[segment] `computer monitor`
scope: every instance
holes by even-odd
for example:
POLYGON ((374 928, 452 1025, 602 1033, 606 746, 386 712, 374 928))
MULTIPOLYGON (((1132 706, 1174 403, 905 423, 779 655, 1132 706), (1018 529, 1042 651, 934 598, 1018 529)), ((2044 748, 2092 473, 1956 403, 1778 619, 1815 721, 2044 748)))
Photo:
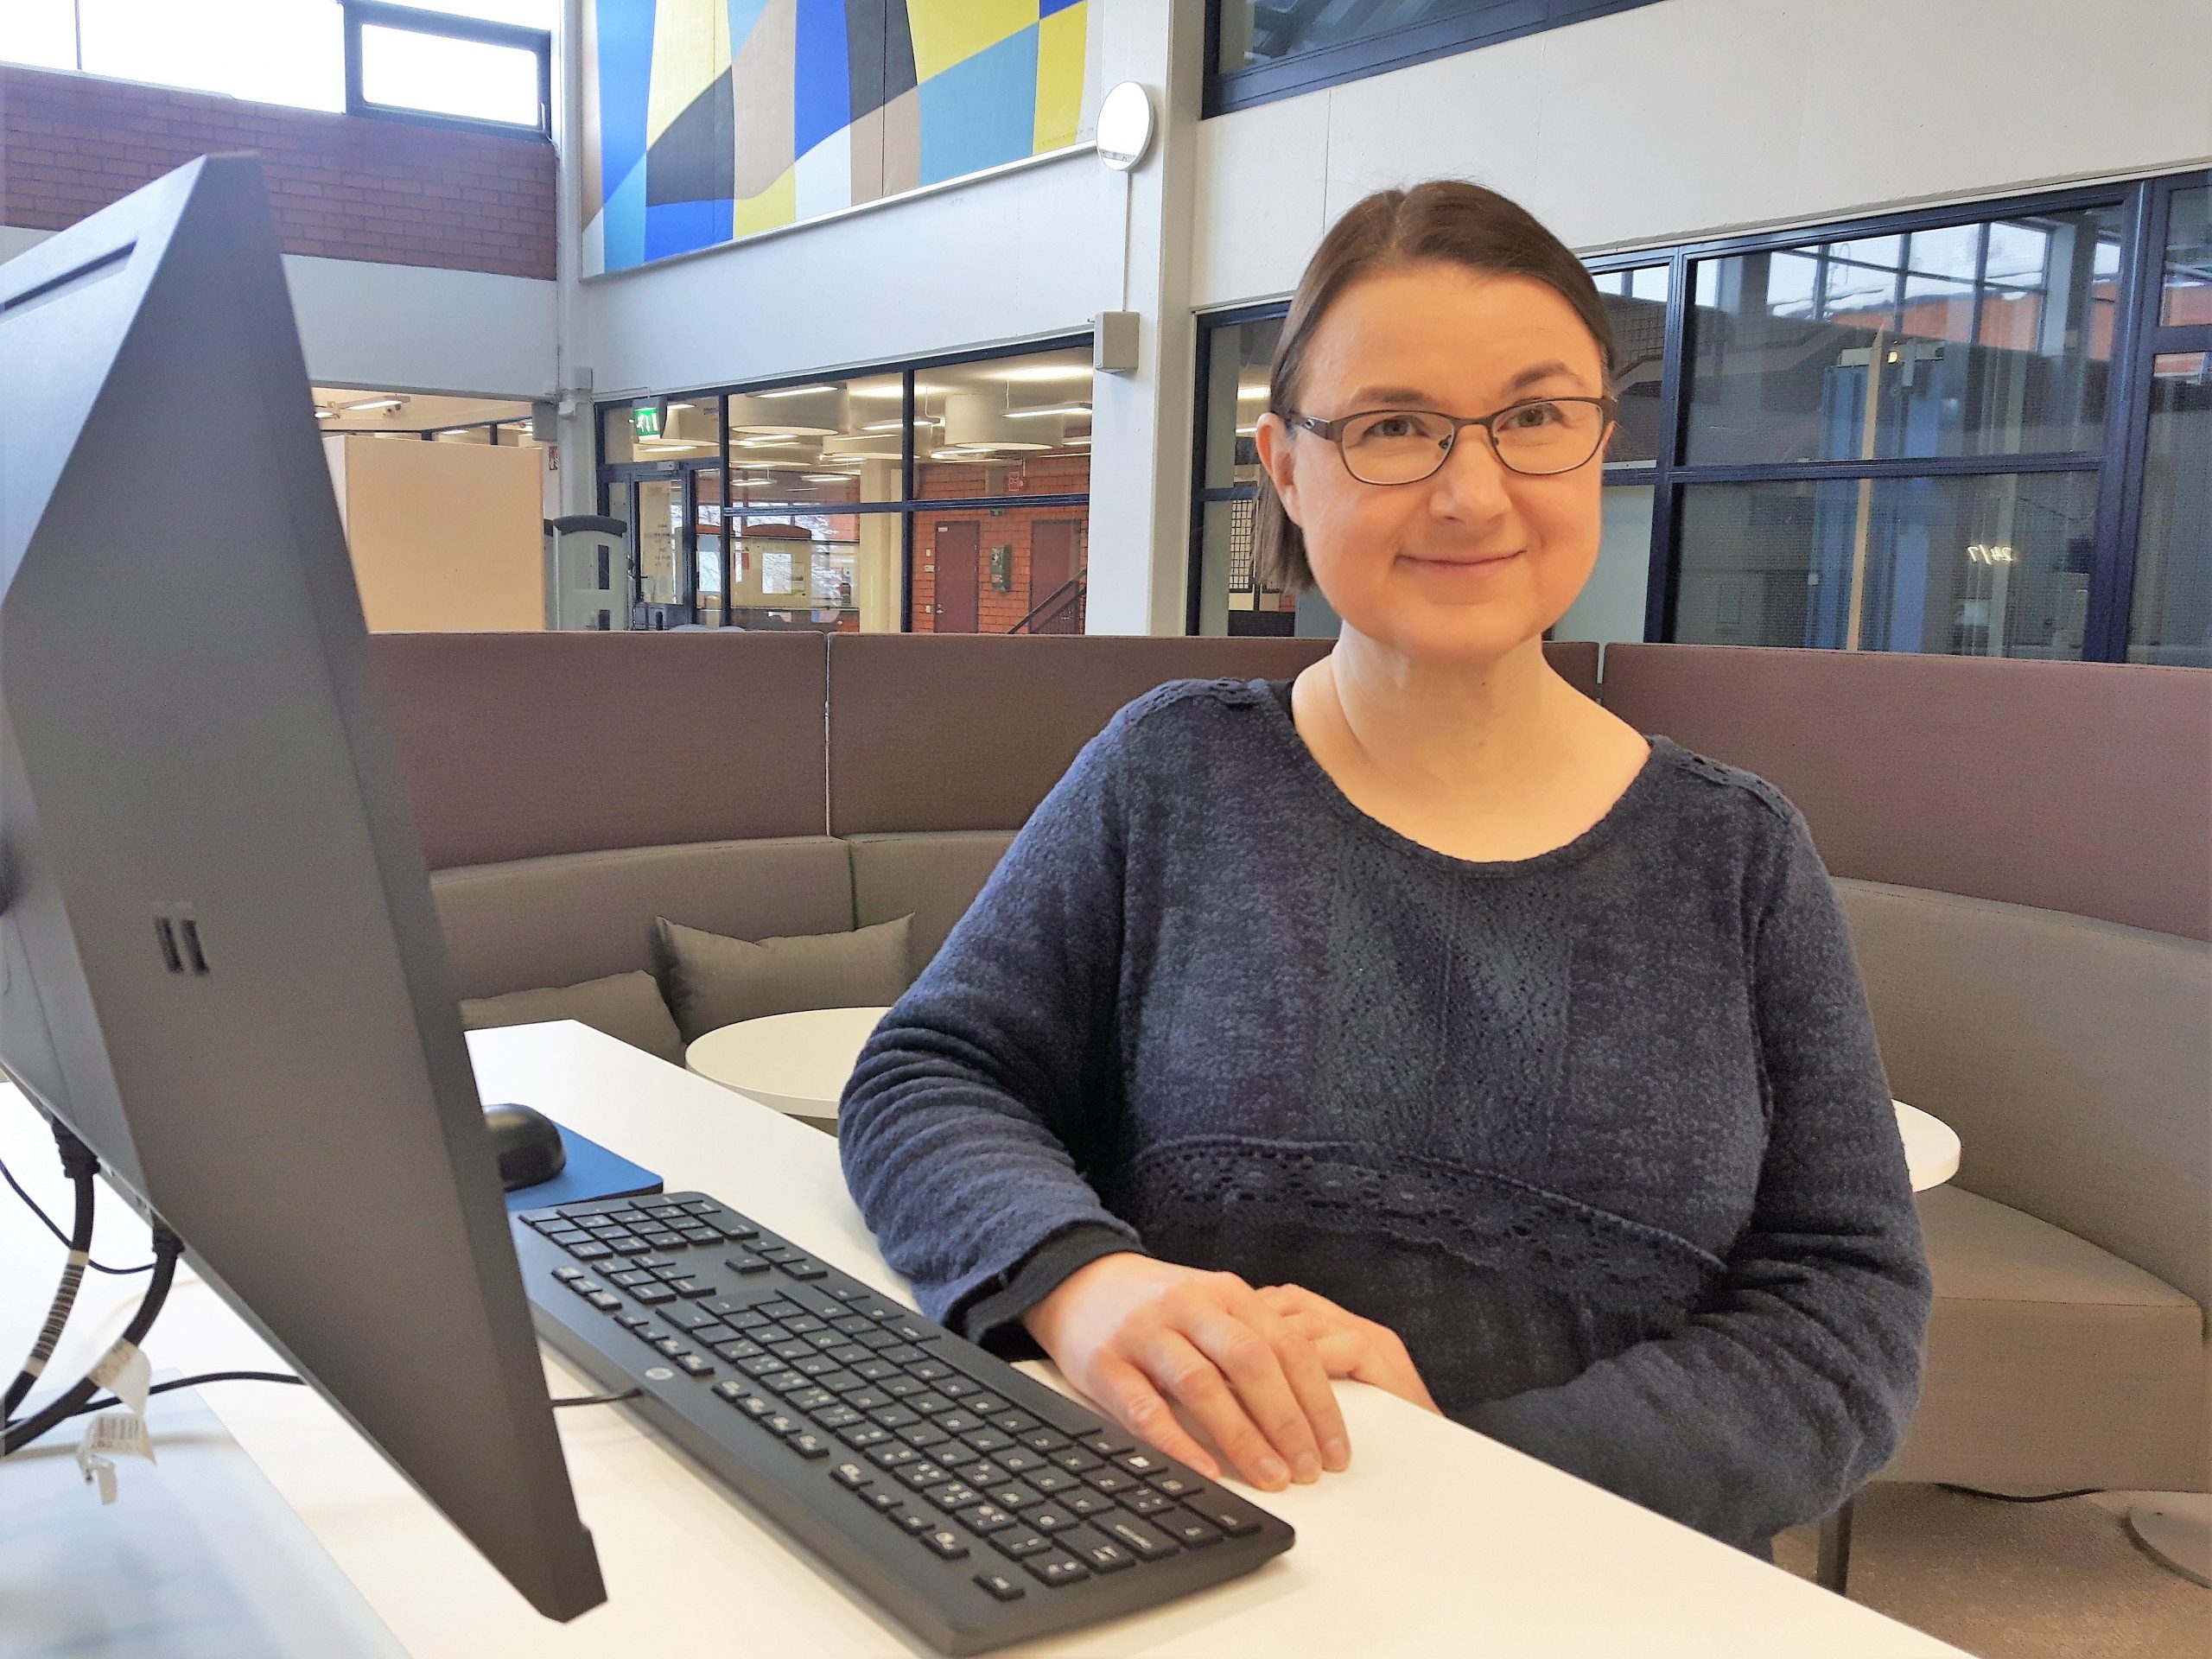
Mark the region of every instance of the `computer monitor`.
POLYGON ((596 1558, 567 1478, 416 835, 367 661, 365 632, 257 161, 211 156, 184 168, 0 265, 0 1065, 99 1154, 112 1177, 183 1239, 188 1261, 543 1614, 568 1619, 605 1599, 596 1558))

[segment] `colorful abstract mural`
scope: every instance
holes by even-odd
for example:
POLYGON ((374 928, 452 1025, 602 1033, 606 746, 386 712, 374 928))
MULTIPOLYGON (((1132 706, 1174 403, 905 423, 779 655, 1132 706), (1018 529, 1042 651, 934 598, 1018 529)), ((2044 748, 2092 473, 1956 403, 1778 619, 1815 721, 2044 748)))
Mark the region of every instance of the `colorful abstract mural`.
POLYGON ((583 195, 586 274, 632 268, 1075 144, 1084 122, 1090 4, 1086 0, 585 0, 583 195))

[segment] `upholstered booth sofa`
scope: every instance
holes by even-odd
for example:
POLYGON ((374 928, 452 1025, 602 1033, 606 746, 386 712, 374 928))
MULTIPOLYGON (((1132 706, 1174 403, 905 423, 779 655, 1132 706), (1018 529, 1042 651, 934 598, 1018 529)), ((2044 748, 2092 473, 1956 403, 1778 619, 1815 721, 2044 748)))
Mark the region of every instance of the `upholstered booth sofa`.
MULTIPOLYGON (((1895 1093, 1950 1122, 1964 1141, 1958 1178, 1921 1200, 1937 1290, 1923 1402, 1890 1476, 2023 1492, 2080 1486, 2202 1490, 2212 1478, 2212 1383, 2204 1318, 2212 1292, 2212 677, 2197 671, 1691 646, 1611 646, 1566 644, 1547 647, 1562 673, 1639 728, 1769 776, 1802 807, 1844 898, 1895 1093)), ((1289 677, 1327 647, 1310 640, 704 634, 385 636, 374 639, 461 997, 486 999, 649 970, 654 917, 748 940, 842 931, 910 915, 912 967, 932 955, 1037 802, 1117 707, 1168 678, 1289 677)))

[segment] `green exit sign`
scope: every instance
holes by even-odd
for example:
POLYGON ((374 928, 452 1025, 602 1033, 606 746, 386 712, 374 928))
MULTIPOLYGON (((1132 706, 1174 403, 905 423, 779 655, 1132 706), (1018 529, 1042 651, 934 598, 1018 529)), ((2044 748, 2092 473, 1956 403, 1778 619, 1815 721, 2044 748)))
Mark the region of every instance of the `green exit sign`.
POLYGON ((640 438, 657 438, 662 435, 662 410, 658 404, 636 407, 632 410, 633 437, 640 438))

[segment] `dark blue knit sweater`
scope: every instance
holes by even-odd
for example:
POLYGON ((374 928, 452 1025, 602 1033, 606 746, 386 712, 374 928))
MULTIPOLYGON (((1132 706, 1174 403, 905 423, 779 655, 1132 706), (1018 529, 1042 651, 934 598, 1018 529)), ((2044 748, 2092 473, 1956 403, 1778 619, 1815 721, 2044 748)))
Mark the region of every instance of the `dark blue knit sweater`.
POLYGON ((1465 1424, 1720 1538, 1749 1548, 1834 1508, 1890 1457, 1916 1399, 1929 1287, 1890 1097, 1839 906, 1799 814, 1770 785, 1655 737, 1648 763, 1607 816, 1572 843, 1526 861, 1471 863, 1419 845, 1358 810, 1320 768, 1266 681, 1178 681, 1123 708, 1040 805, 945 945, 869 1039, 840 1107, 846 1177, 884 1252, 934 1315, 984 1338, 1082 1262, 1115 1247, 1313 1289, 1399 1332, 1440 1407, 1465 1424))

